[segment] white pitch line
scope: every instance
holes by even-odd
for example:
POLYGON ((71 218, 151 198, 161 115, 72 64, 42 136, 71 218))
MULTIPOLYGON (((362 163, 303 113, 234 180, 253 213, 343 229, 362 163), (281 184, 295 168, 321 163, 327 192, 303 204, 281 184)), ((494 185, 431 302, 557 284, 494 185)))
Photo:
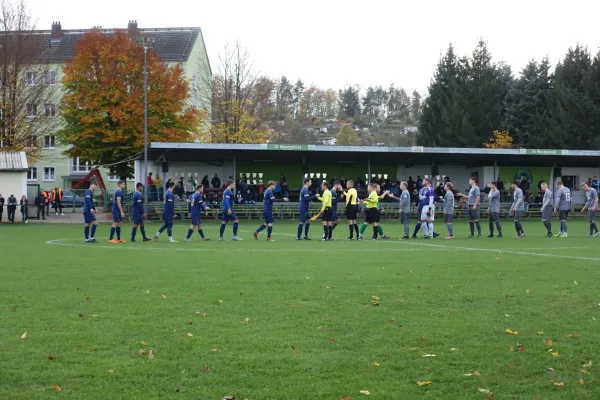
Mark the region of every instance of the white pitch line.
POLYGON ((540 253, 521 251, 500 249, 478 248, 455 246, 442 245, 429 243, 414 243, 402 242, 408 245, 421 246, 436 248, 450 249, 470 251, 479 251, 496 253, 501 254, 511 254, 526 255, 542 257, 562 258, 569 259, 587 260, 596 261, 600 261, 600 258, 577 256, 564 255, 556 254, 540 253))

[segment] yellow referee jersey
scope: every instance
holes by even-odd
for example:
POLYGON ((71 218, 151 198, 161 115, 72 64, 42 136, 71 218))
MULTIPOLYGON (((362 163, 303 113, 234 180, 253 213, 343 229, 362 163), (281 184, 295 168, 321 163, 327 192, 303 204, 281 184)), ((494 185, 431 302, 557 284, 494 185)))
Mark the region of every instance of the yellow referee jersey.
POLYGON ((346 200, 346 204, 349 205, 356 205, 357 203, 357 192, 355 188, 351 188, 346 192, 344 192, 344 193, 346 200))
POLYGON ((324 211, 327 207, 331 208, 332 206, 332 195, 330 190, 325 190, 321 199, 322 202, 322 206, 321 211, 324 211))
POLYGON ((378 206, 379 201, 379 197, 376 191, 372 191, 369 195, 369 196, 364 202, 367 206, 367 208, 377 208, 378 206))

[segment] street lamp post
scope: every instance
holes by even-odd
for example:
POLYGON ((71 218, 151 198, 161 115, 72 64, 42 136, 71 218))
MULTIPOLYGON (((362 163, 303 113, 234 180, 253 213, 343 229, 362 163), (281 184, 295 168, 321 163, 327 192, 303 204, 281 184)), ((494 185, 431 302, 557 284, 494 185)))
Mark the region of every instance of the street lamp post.
POLYGON ((147 150, 148 146, 148 101, 147 94, 148 96, 147 67, 147 55, 148 49, 154 47, 155 38, 149 37, 136 37, 136 43, 138 47, 142 47, 144 51, 144 163, 143 172, 144 170, 143 179, 147 181, 144 183, 144 206, 147 207, 148 201, 148 185, 147 180, 148 172, 148 154, 147 150))

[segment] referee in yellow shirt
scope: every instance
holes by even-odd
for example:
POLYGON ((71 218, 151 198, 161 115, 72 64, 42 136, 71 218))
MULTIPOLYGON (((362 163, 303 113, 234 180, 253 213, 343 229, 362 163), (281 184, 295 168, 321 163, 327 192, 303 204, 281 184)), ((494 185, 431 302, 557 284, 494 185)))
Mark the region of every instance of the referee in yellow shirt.
POLYGON ((347 240, 353 240, 354 233, 355 231, 357 240, 360 238, 359 229, 356 221, 358 212, 358 195, 356 190, 354 187, 354 182, 350 179, 347 183, 347 191, 343 192, 346 202, 345 214, 348 221, 350 235, 347 240))
POLYGON ((322 223, 324 231, 324 236, 322 241, 327 241, 331 240, 332 236, 332 195, 327 182, 323 182, 322 185, 323 195, 321 199, 322 203, 322 207, 320 211, 316 216, 312 218, 313 221, 320 217, 322 218, 322 223))

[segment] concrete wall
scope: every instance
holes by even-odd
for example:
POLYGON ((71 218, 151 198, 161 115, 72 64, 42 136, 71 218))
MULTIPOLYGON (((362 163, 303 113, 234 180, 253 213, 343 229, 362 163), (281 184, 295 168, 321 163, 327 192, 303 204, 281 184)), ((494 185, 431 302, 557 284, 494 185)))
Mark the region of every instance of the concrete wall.
MULTIPOLYGON (((14 171, 16 172, 8 171, 0 171, 0 194, 7 200, 12 193, 17 199, 17 205, 23 195, 27 195, 27 177, 26 172, 14 171)), ((15 215, 15 222, 21 221, 20 209, 18 205, 15 215)), ((6 205, 5 203, 3 218, 3 220, 7 221, 7 214, 6 205)), ((30 199, 31 204, 34 199, 30 199)))
MULTIPOLYGON (((468 179, 475 174, 479 176, 479 186, 484 189, 486 182, 486 175, 491 178, 493 174, 493 167, 467 168, 463 166, 449 165, 438 165, 439 175, 449 176, 454 185, 457 190, 462 191, 466 190, 468 187, 468 179)), ((398 165, 397 174, 398 179, 406 181, 411 177, 416 181, 418 176, 424 177, 426 175, 431 175, 431 165, 415 165, 408 167, 404 165, 398 165)))

